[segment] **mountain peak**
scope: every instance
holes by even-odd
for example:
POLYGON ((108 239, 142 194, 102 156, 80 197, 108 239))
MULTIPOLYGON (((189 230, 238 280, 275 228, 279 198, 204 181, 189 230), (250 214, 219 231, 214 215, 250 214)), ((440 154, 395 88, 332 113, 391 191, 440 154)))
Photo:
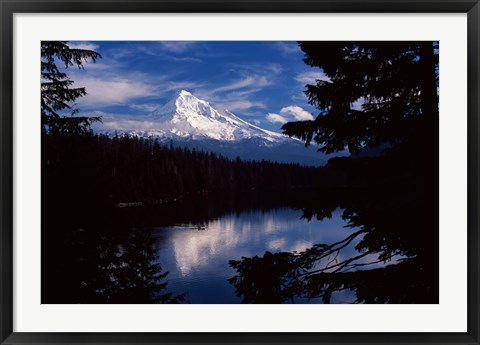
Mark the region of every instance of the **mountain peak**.
POLYGON ((149 115, 156 117, 170 116, 173 115, 179 111, 179 109, 192 107, 194 105, 200 102, 204 102, 195 97, 192 93, 183 89, 175 92, 175 94, 162 106, 158 108, 149 115))
POLYGON ((176 96, 173 98, 177 108, 185 107, 191 107, 192 105, 199 104, 204 104, 208 106, 209 106, 208 102, 205 101, 198 98, 188 91, 184 90, 181 90, 177 92, 176 96))
POLYGON ((183 90, 183 89, 177 92, 178 97, 179 96, 193 96, 193 94, 186 90, 183 90))
POLYGON ((167 103, 150 114, 156 122, 161 123, 162 131, 168 131, 178 137, 195 139, 202 138, 207 138, 224 141, 239 141, 245 139, 256 138, 267 143, 282 141, 286 140, 281 134, 268 131, 253 125, 240 118, 228 111, 221 112, 216 110, 206 101, 198 98, 188 91, 182 89, 176 92, 172 98, 167 103))

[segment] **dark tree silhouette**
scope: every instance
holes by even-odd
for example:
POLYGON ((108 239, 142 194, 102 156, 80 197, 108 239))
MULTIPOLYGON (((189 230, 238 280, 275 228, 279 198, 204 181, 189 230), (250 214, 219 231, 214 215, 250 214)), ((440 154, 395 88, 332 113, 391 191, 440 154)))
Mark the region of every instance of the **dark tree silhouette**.
POLYGON ((45 239, 49 241, 41 248, 48 253, 43 253, 42 264, 42 303, 107 303, 124 304, 179 303, 184 300, 185 294, 174 295, 168 291, 168 272, 164 271, 160 265, 158 252, 151 234, 151 228, 125 228, 120 225, 104 224, 100 227, 94 225, 85 227, 76 226, 72 223, 63 222, 56 225, 51 224, 45 239))
POLYGON ((307 145, 313 141, 321 145, 321 151, 331 153, 348 149, 354 156, 331 158, 326 169, 342 177, 343 185, 319 190, 320 196, 303 205, 304 217, 321 219, 331 216, 334 209, 343 208, 343 218, 356 230, 346 238, 335 243, 320 243, 300 253, 265 253, 264 257, 246 258, 230 261, 230 265, 238 272, 230 280, 245 303, 273 303, 263 297, 269 293, 277 298, 275 303, 286 302, 295 297, 308 298, 321 297, 325 303, 329 303, 334 292, 349 290, 355 292, 356 302, 375 303, 438 303, 438 93, 438 42, 298 42, 305 54, 304 63, 321 69, 326 76, 314 85, 307 85, 305 93, 310 103, 320 110, 316 120, 286 123, 283 127, 285 134, 303 139, 307 145), (380 147, 382 152, 373 157, 362 156, 362 150, 380 147), (349 245, 357 251, 350 256, 341 255, 349 245), (371 265, 380 263, 391 264, 380 268, 371 265), (265 271, 272 272, 270 276, 256 274, 265 271), (357 101, 362 107, 353 107, 357 101))
POLYGON ((310 219, 314 217, 320 220, 331 217, 334 210, 343 209, 342 217, 352 229, 348 235, 334 243, 319 243, 299 253, 265 253, 262 257, 244 258, 230 261, 230 266, 236 270, 237 274, 228 280, 235 286, 237 295, 242 296, 242 303, 284 303, 300 301, 320 297, 324 303, 331 303, 333 294, 347 289, 354 296, 353 301, 360 303, 438 303, 438 227, 432 216, 435 205, 431 205, 407 183, 400 181, 394 185, 379 184, 378 187, 334 188, 320 190, 317 197, 306 201, 303 207, 304 217, 310 219))
POLYGON ((66 41, 42 41, 41 46, 41 106, 42 128, 44 132, 48 131, 52 133, 83 133, 88 131, 89 127, 92 122, 99 121, 100 117, 86 117, 74 116, 79 110, 74 108, 74 103, 77 98, 87 95, 84 87, 76 88, 72 86, 74 82, 67 75, 58 68, 57 63, 63 64, 65 68, 76 66, 83 69, 83 63, 90 59, 94 62, 102 56, 98 53, 92 50, 78 49, 70 48, 66 41), (59 113, 66 109, 71 111, 71 116, 64 116, 59 113))
POLYGON ((183 301, 185 296, 184 294, 175 296, 171 293, 165 291, 168 285, 167 277, 169 272, 163 272, 161 266, 158 262, 159 258, 157 251, 154 247, 154 240, 151 234, 151 229, 129 229, 127 237, 121 252, 117 251, 115 257, 104 263, 102 267, 105 272, 106 280, 106 285, 110 287, 103 296, 108 303, 134 303, 138 304, 155 303, 179 303, 183 301))
POLYGON ((437 42, 310 42, 298 42, 305 55, 304 62, 310 66, 320 68, 327 78, 317 81, 315 85, 306 85, 306 94, 310 103, 319 109, 319 113, 315 120, 288 123, 283 126, 284 133, 303 139, 307 144, 313 141, 321 145, 321 150, 330 153, 349 149, 351 153, 356 153, 368 146, 373 147, 388 143, 393 145, 410 140, 415 136, 431 137, 439 132, 435 124, 438 120, 438 103, 436 71, 438 67, 437 42), (361 105, 361 110, 352 106, 356 101, 361 105))

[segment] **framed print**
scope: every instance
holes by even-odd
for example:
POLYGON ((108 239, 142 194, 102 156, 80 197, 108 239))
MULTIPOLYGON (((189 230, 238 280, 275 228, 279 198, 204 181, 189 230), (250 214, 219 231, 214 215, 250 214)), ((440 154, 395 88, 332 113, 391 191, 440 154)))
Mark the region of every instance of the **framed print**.
POLYGON ((442 2, 341 1, 283 2, 208 1, 200 2, 30 2, 2 1, 1 232, 1 344, 38 343, 366 343, 433 343, 478 344, 478 65, 478 1, 442 2))

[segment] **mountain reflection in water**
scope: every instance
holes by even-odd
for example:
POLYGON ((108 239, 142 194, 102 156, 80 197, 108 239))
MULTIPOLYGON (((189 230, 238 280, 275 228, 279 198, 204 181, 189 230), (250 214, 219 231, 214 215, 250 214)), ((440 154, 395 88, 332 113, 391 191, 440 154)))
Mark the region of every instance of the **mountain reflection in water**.
POLYGON ((252 198, 243 195, 239 200, 231 199, 227 202, 214 198, 200 198, 193 202, 184 201, 175 205, 113 209, 80 228, 66 219, 61 222, 70 226, 49 229, 43 236, 42 283, 42 303, 318 303, 438 303, 438 268, 435 223, 429 224, 431 217, 421 217, 425 210, 411 202, 407 190, 396 194, 395 205, 386 196, 390 191, 348 192, 348 198, 338 190, 322 189, 315 198, 311 195, 304 199, 252 198))
MULTIPOLYGON (((302 211, 289 208, 281 208, 268 211, 253 211, 236 214, 229 214, 201 225, 203 230, 199 230, 199 224, 186 224, 169 227, 153 228, 153 235, 157 240, 157 246, 162 267, 169 272, 169 288, 175 293, 186 291, 186 301, 193 303, 238 303, 242 299, 235 295, 233 286, 226 280, 236 273, 228 264, 230 260, 262 254, 266 251, 274 253, 282 251, 299 252, 311 247, 316 243, 335 242, 352 233, 355 229, 345 227, 345 222, 341 217, 341 209, 334 211, 331 219, 309 221, 302 218, 302 211)), ((343 251, 341 255, 347 257, 354 255, 354 241, 343 251)), ((337 303, 350 302, 347 300, 336 300, 337 303)), ((309 301, 297 299, 296 303, 309 301)), ((350 300, 352 296, 345 296, 350 300)))

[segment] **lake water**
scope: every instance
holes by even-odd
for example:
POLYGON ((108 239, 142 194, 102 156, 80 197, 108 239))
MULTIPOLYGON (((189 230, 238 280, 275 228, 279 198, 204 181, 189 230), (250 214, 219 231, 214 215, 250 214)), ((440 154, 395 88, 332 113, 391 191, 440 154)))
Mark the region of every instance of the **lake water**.
MULTIPOLYGON (((180 224, 168 227, 156 227, 152 229, 162 269, 169 272, 167 279, 169 283, 167 290, 175 294, 186 293, 186 303, 240 303, 242 298, 235 296, 234 286, 226 280, 235 275, 236 271, 229 266, 229 260, 238 260, 244 257, 263 256, 266 251, 275 252, 299 252, 311 247, 315 244, 322 243, 330 244, 343 239, 356 230, 348 227, 342 218, 340 209, 334 211, 331 218, 320 221, 314 219, 310 220, 302 219, 303 211, 289 208, 281 208, 264 211, 253 211, 227 214, 203 223, 180 224)), ((351 303, 356 298, 348 291, 344 291, 332 297, 332 303, 351 303)), ((355 252, 353 243, 342 251, 338 259, 351 255, 355 252)), ((312 300, 295 300, 294 303, 321 303, 320 299, 312 300)))
MULTIPOLYGON (((265 253, 299 253, 311 248, 326 248, 315 245, 330 245, 335 243, 339 251, 331 251, 320 260, 316 251, 310 272, 329 268, 324 272, 331 273, 346 262, 349 266, 341 268, 346 284, 340 282, 327 302, 332 303, 414 303, 435 301, 435 266, 427 260, 431 255, 406 259, 400 251, 393 260, 377 262, 383 249, 360 253, 355 247, 360 242, 375 247, 388 244, 395 250, 399 242, 388 215, 370 224, 371 214, 359 207, 361 213, 330 204, 313 203, 319 213, 313 212, 307 208, 297 209, 276 198, 280 206, 256 198, 244 199, 256 201, 249 204, 230 199, 226 202, 218 202, 217 198, 196 201, 192 203, 184 202, 166 206, 118 208, 103 218, 94 218, 86 228, 78 226, 51 228, 44 237, 42 252, 47 254, 42 262, 42 303, 170 303, 177 300, 168 298, 166 293, 172 293, 173 297, 184 294, 184 303, 205 304, 267 303, 322 303, 325 294, 314 292, 325 283, 317 280, 303 290, 288 290, 288 278, 283 269, 291 270, 292 254, 273 255, 265 253), (369 237, 348 237, 365 226, 375 226, 368 233, 369 237), (314 217, 308 221, 303 214, 317 214, 327 217, 320 221, 314 217), (228 264, 232 260, 243 263, 235 269, 228 264), (358 227, 348 227, 348 221, 357 221, 358 227), (307 295, 312 296, 321 296, 310 299, 297 297, 307 295), (348 274, 356 270, 366 270, 359 274, 348 274), (278 276, 287 281, 277 281, 278 276), (386 266, 386 270, 374 270, 386 266), (240 278, 229 281, 233 276, 240 278), (237 291, 243 295, 236 296, 237 291)), ((314 276, 316 280, 326 279, 328 285, 337 278, 331 275, 314 276)), ((305 267, 301 261, 294 268, 305 267)), ((303 259, 310 256, 303 255, 295 257, 303 259)), ((297 284, 305 282, 293 279, 297 284)))

